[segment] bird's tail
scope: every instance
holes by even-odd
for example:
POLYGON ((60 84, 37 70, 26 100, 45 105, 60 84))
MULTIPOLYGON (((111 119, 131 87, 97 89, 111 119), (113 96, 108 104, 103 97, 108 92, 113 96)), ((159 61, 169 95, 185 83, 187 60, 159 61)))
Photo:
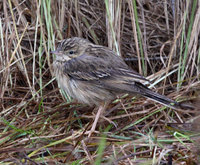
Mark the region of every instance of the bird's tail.
POLYGON ((154 92, 145 86, 140 83, 135 83, 135 87, 136 86, 138 91, 140 94, 141 95, 154 101, 164 105, 173 109, 178 109, 182 108, 181 104, 175 101, 170 99, 167 97, 162 95, 155 92, 154 92))

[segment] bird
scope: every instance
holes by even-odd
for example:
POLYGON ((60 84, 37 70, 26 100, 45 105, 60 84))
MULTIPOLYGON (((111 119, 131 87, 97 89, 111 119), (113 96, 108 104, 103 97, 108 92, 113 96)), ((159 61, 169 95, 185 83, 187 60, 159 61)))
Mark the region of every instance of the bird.
POLYGON ((81 103, 86 104, 92 106, 92 105, 96 106, 98 110, 96 115, 91 129, 89 133, 89 137, 95 131, 99 118, 102 114, 110 102, 120 95, 124 94, 128 94, 132 96, 137 96, 139 95, 150 99, 173 109, 177 109, 181 108, 181 104, 165 96, 155 92, 150 89, 144 85, 146 83, 150 81, 131 68, 125 63, 122 57, 117 55, 114 51, 105 46, 98 45, 94 44, 86 39, 78 37, 73 37, 65 39, 60 42, 55 50, 51 52, 55 57, 53 62, 53 66, 54 74, 60 87, 70 96, 74 99, 81 103))

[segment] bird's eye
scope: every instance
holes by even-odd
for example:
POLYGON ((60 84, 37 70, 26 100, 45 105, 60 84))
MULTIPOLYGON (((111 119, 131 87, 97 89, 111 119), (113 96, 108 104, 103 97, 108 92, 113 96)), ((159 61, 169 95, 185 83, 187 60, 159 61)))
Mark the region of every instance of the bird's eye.
POLYGON ((69 53, 70 55, 74 54, 74 51, 70 51, 69 53))

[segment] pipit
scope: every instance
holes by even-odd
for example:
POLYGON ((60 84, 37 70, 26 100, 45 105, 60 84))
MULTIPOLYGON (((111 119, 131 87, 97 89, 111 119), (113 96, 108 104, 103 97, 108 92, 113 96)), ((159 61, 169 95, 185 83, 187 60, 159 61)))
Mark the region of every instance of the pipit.
POLYGON ((68 95, 80 102, 90 105, 96 105, 98 109, 96 116, 89 134, 89 136, 94 132, 99 118, 102 113, 106 108, 107 104, 114 99, 119 95, 125 94, 129 94, 133 96, 137 95, 141 95, 145 97, 160 103, 166 106, 171 108, 176 109, 180 107, 179 103, 170 99, 151 90, 142 84, 149 81, 138 73, 130 68, 123 60, 120 56, 116 55, 116 53, 107 47, 93 44, 87 40, 82 38, 75 37, 63 40, 58 46, 56 50, 52 52, 56 57, 53 63, 54 72, 58 82, 61 88, 68 93, 68 95))

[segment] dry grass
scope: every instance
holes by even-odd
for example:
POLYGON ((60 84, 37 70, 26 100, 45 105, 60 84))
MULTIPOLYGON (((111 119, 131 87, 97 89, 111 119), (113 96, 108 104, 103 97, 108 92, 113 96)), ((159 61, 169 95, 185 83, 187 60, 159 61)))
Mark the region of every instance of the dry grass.
POLYGON ((199 109, 200 75, 200 5, 198 0, 171 1, 167 0, 158 1, 120 0, 113 1, 109 0, 102 1, 98 0, 85 1, 81 0, 56 1, 44 0, 33 1, 26 0, 2 0, 0 4, 0 107, 0 164, 9 164, 104 164, 199 164, 200 139, 198 135, 200 131, 199 124, 199 109), (157 87, 159 93, 163 93, 171 98, 193 104, 197 107, 196 110, 175 111, 154 103, 143 98, 132 98, 125 96, 114 101, 109 105, 104 118, 98 124, 96 133, 89 139, 83 133, 90 128, 93 117, 93 107, 88 107, 71 101, 63 92, 58 89, 56 81, 52 76, 51 62, 53 58, 49 52, 55 49, 55 45, 60 39, 76 36, 84 37, 97 44, 108 46, 124 58, 128 65, 149 78, 153 83, 150 87, 157 87))

